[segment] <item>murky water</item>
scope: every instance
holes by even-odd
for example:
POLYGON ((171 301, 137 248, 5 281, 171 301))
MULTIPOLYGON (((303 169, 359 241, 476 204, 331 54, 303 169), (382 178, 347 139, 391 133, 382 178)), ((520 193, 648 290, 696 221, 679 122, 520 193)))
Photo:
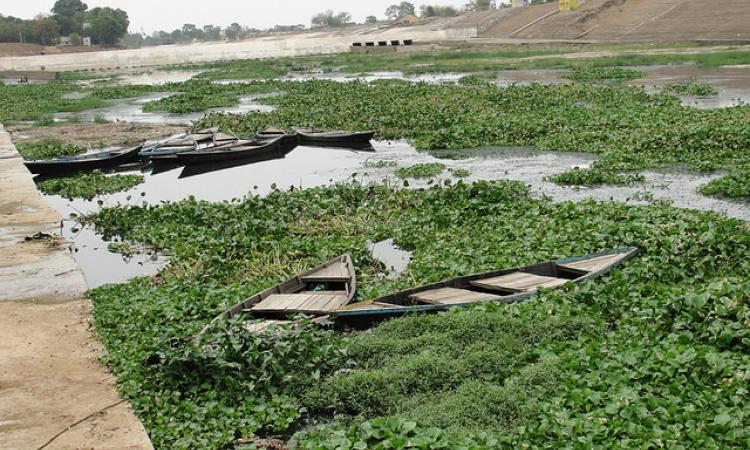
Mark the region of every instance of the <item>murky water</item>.
POLYGON ((383 262, 386 267, 385 279, 397 279, 404 273, 408 265, 411 261, 411 253, 400 248, 396 245, 393 239, 387 239, 376 243, 370 243, 369 248, 374 258, 383 262))
POLYGON ((154 85, 172 82, 184 82, 189 80, 203 71, 176 71, 158 71, 132 74, 121 76, 117 82, 117 84, 128 85, 154 85))
POLYGON ((260 112, 269 112, 273 111, 273 106, 260 104, 257 100, 263 96, 255 96, 241 97, 238 106, 223 108, 214 108, 204 112, 184 114, 176 114, 157 112, 144 112, 143 108, 145 104, 176 94, 170 93, 155 93, 147 96, 118 100, 110 106, 76 113, 58 113, 53 115, 53 120, 60 121, 75 117, 83 121, 90 122, 98 119, 102 119, 112 122, 125 122, 147 124, 188 125, 193 122, 201 119, 210 112, 218 112, 242 114, 255 111, 260 112))
MULTIPOLYGON (((394 176, 395 167, 371 167, 379 162, 395 161, 400 166, 410 166, 418 163, 441 162, 451 169, 464 168, 472 173, 466 180, 519 180, 531 186, 534 194, 549 196, 555 201, 594 199, 604 201, 614 200, 634 204, 647 204, 651 202, 668 202, 678 207, 717 211, 745 220, 750 220, 750 204, 707 198, 696 192, 699 186, 719 176, 696 174, 675 170, 649 171, 644 173, 648 181, 631 186, 606 186, 592 189, 562 187, 548 181, 546 177, 577 167, 588 167, 596 158, 588 154, 548 152, 522 148, 482 148, 459 152, 453 151, 419 152, 405 142, 375 142, 375 152, 309 147, 299 147, 282 158, 239 165, 202 168, 168 168, 164 170, 142 169, 146 175, 145 183, 129 191, 99 198, 105 206, 176 201, 192 196, 200 200, 222 201, 250 194, 265 195, 273 189, 308 188, 356 179, 362 182, 387 182, 398 187, 403 181, 394 176)), ((113 282, 121 282, 135 275, 152 275, 167 261, 163 258, 152 261, 149 256, 140 256, 125 262, 121 256, 108 252, 106 244, 89 229, 80 230, 75 221, 66 221, 64 234, 74 242, 78 251, 75 255, 91 287, 113 282)), ((56 196, 48 196, 49 203, 67 218, 70 213, 83 214, 95 212, 100 208, 96 201, 68 201, 56 196)), ((405 267, 405 255, 393 248, 391 242, 379 243, 377 250, 387 266, 397 273, 405 267)), ((411 187, 424 187, 430 185, 429 181, 410 180, 411 187)), ((447 170, 435 182, 457 179, 447 170)))
POLYGON ((684 105, 705 109, 730 107, 745 104, 750 104, 750 66, 745 67, 739 66, 729 66, 713 68, 706 68, 693 65, 675 65, 671 66, 645 66, 636 68, 649 74, 641 79, 629 81, 629 85, 644 85, 651 93, 668 85, 688 82, 692 79, 709 84, 718 90, 719 95, 708 97, 691 97, 685 96, 681 97, 684 105))

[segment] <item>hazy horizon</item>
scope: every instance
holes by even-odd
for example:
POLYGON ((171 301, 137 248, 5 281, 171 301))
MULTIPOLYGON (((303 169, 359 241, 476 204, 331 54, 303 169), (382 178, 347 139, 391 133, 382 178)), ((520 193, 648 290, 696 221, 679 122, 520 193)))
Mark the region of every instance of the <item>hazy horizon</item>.
MULTIPOLYGON (((380 19, 385 19, 385 10, 391 5, 398 2, 394 0, 375 0, 364 2, 353 2, 345 0, 322 0, 318 2, 299 0, 277 0, 271 3, 250 0, 238 6, 236 0, 215 0, 210 2, 191 0, 162 0, 158 2, 151 0, 83 0, 90 8, 107 6, 122 9, 128 12, 131 24, 129 31, 150 33, 160 30, 170 31, 189 23, 201 26, 210 24, 224 27, 234 22, 253 28, 263 29, 279 25, 303 24, 309 27, 311 18, 319 12, 330 9, 336 12, 345 11, 351 13, 355 22, 363 22, 367 16, 373 15, 380 19)), ((55 0, 28 0, 0 6, 1 15, 30 19, 40 14, 48 14, 55 0)), ((425 4, 462 7, 468 0, 438 0, 436 1, 413 2, 418 10, 420 5, 425 4)))

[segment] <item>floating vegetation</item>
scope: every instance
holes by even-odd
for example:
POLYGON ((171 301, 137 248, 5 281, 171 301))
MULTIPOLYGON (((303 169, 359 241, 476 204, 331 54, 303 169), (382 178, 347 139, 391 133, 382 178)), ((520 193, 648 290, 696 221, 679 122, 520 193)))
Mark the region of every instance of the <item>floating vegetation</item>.
POLYGON ((745 199, 750 200, 750 171, 741 171, 732 173, 712 181, 700 187, 699 192, 704 195, 723 198, 745 199))
POLYGON ((410 178, 420 179, 433 178, 442 174, 446 167, 443 163, 421 163, 408 167, 404 167, 398 168, 395 172, 396 176, 403 179, 410 178))
POLYGON ((466 178, 470 176, 471 176, 471 172, 467 169, 461 168, 453 169, 455 168, 450 168, 449 171, 454 176, 458 178, 466 178))
POLYGON ((715 96, 719 94, 718 90, 713 87, 709 84, 700 82, 695 79, 691 79, 686 82, 677 84, 671 84, 666 86, 663 90, 664 92, 687 96, 715 96))
POLYGON ((116 175, 108 176, 100 171, 94 171, 90 173, 75 175, 70 177, 50 179, 39 183, 38 187, 41 192, 48 195, 58 195, 71 200, 79 198, 87 200, 91 200, 100 195, 126 191, 144 182, 144 177, 140 175, 116 175))
POLYGON ((397 167, 398 165, 397 161, 388 160, 372 161, 368 160, 363 163, 363 167, 368 168, 386 168, 397 167))
POLYGON ((219 448, 237 436, 293 433, 300 418, 337 413, 337 421, 321 432, 297 440, 311 449, 338 436, 358 437, 372 447, 390 437, 433 434, 443 442, 459 442, 484 432, 507 448, 567 446, 571 431, 601 444, 626 441, 638 447, 655 439, 678 440, 688 447, 731 447, 750 438, 750 417, 746 414, 748 371, 748 281, 749 224, 715 214, 658 206, 629 206, 612 202, 555 203, 547 199, 535 199, 521 182, 482 182, 417 190, 396 190, 383 185, 342 184, 330 187, 270 193, 269 197, 214 204, 191 199, 176 203, 108 209, 91 218, 100 232, 170 255, 171 265, 155 284, 146 279, 93 290, 96 329, 108 349, 107 360, 157 447, 219 448), (172 349, 170 339, 195 334, 222 309, 332 255, 350 251, 359 270, 358 300, 455 276, 580 254, 622 246, 640 246, 645 253, 599 281, 544 293, 533 301, 512 305, 483 305, 442 315, 413 317, 388 322, 371 332, 346 335, 294 328, 259 339, 241 332, 221 333, 239 325, 227 323, 199 343, 172 349), (390 235, 414 252, 406 274, 398 280, 378 281, 379 263, 372 258, 367 244, 390 235), (682 433, 680 426, 690 421, 703 428, 700 433, 682 433), (631 419, 652 410, 674 411, 637 421, 631 419), (359 437, 370 428, 386 434, 359 437), (160 355, 154 365, 142 365, 153 354, 160 355), (383 423, 396 417, 406 419, 407 423, 383 423), (560 411, 567 411, 563 424, 558 422, 560 411))
POLYGON ((480 86, 488 84, 497 79, 497 73, 487 72, 484 73, 468 75, 461 77, 458 81, 459 84, 469 86, 480 86))
POLYGON ((39 160, 50 159, 63 156, 74 156, 86 152, 84 148, 74 145, 68 144, 56 139, 45 139, 40 141, 19 143, 16 147, 18 151, 25 160, 39 160))
POLYGON ((646 75, 643 71, 628 69, 618 66, 582 66, 574 69, 571 73, 563 77, 576 81, 586 81, 627 80, 641 78, 646 75))
POLYGON ((645 181, 645 177, 641 174, 621 174, 596 168, 581 169, 576 167, 572 170, 551 176, 549 180, 558 184, 574 186, 595 186, 607 184, 614 185, 626 185, 633 184, 645 181))

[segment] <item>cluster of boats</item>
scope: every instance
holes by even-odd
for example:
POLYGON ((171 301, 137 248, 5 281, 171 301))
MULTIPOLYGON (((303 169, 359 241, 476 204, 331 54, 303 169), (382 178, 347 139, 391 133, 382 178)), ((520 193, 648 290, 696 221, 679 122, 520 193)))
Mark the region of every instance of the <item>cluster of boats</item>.
POLYGON ((201 333, 206 332, 214 322, 224 319, 246 318, 245 327, 249 332, 260 333, 275 325, 294 323, 296 316, 303 315, 317 322, 329 321, 339 328, 365 329, 386 319, 412 314, 431 313, 481 302, 515 303, 535 296, 540 288, 555 289, 570 283, 581 283, 601 276, 637 255, 640 250, 634 247, 625 247, 588 255, 554 260, 517 268, 505 269, 455 278, 399 292, 364 302, 351 303, 356 293, 355 268, 350 255, 342 255, 308 271, 294 276, 283 282, 243 300, 216 317, 201 333))
POLYGON ((55 175, 114 167, 139 162, 149 162, 154 164, 189 165, 197 165, 265 158, 275 155, 287 153, 299 145, 316 146, 341 147, 356 149, 372 149, 370 142, 374 135, 374 131, 355 132, 337 131, 326 131, 308 128, 294 128, 290 131, 275 127, 267 127, 251 138, 242 138, 230 133, 220 133, 217 128, 203 130, 172 137, 156 142, 146 142, 129 148, 91 153, 79 156, 63 157, 50 160, 34 160, 25 162, 26 167, 34 174, 45 175, 55 175))

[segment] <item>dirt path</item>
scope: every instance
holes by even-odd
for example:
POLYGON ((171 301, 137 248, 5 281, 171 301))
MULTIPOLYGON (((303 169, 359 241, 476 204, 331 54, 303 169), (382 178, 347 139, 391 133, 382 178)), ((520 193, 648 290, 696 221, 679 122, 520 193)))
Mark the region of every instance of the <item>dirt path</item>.
POLYGON ((20 126, 14 127, 10 130, 13 136, 13 140, 18 143, 48 139, 58 139, 68 144, 77 145, 86 148, 99 148, 103 147, 130 144, 146 140, 159 139, 172 135, 185 132, 185 128, 181 127, 161 125, 117 124, 80 123, 82 124, 75 124, 45 127, 29 126, 20 126))
POLYGON ((103 351, 90 329, 91 303, 82 297, 87 288, 82 274, 71 256, 67 243, 53 236, 37 240, 25 239, 40 232, 53 235, 59 227, 61 217, 41 199, 31 178, 10 142, 9 135, 0 127, 0 331, 0 448, 17 449, 62 448, 151 449, 151 444, 141 424, 114 388, 114 378, 98 360, 103 351))

